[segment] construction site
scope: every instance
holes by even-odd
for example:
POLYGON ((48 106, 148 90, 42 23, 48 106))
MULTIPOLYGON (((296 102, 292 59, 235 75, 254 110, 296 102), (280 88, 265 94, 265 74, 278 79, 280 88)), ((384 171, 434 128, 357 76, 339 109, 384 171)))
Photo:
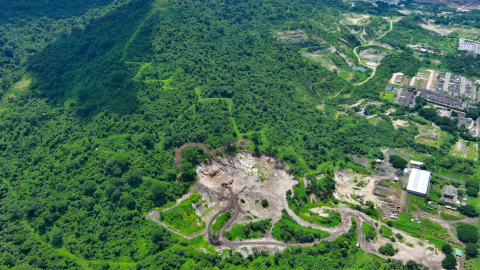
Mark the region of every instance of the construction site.
MULTIPOLYGON (((254 250, 264 250, 270 253, 274 253, 287 247, 301 245, 312 245, 320 241, 302 244, 279 241, 273 238, 272 233, 273 225, 282 218, 282 210, 286 210, 293 220, 300 226, 324 231, 329 235, 321 240, 333 240, 346 232, 352 225, 351 221, 354 217, 358 224, 366 223, 375 228, 371 217, 344 204, 339 204, 331 209, 315 208, 314 212, 324 216, 325 212, 337 211, 341 216, 341 221, 339 225, 332 227, 326 227, 307 222, 297 215, 290 209, 287 199, 287 191, 293 192, 293 186, 299 183, 288 173, 290 169, 288 165, 277 158, 266 156, 260 156, 248 151, 240 151, 234 156, 220 157, 216 156, 196 166, 198 180, 189 192, 177 201, 175 205, 161 210, 155 210, 147 214, 146 218, 185 238, 190 239, 202 235, 218 250, 228 249, 237 251, 246 256, 254 250), (201 195, 202 199, 198 203, 192 204, 196 214, 207 226, 202 231, 195 234, 186 235, 171 228, 159 220, 161 213, 176 207, 189 198, 192 194, 201 195), (224 236, 224 231, 231 231, 235 224, 245 224, 266 219, 271 220, 272 227, 269 231, 254 239, 235 239, 231 241, 224 236), (230 211, 231 216, 221 228, 218 233, 212 233, 211 229, 218 216, 230 211), (262 200, 268 201, 268 207, 263 206, 262 200)), ((407 195, 404 191, 385 184, 379 176, 367 176, 343 169, 337 169, 334 174, 336 185, 335 198, 359 205, 373 203, 382 213, 384 219, 388 220, 404 210, 408 204, 407 195)), ((424 246, 409 246, 402 242, 391 242, 399 252, 391 258, 400 259, 405 262, 413 258, 436 269, 441 256, 427 250, 428 244, 424 246)), ((373 242, 363 239, 360 225, 357 239, 359 247, 370 253, 383 257, 378 251, 379 246, 392 241, 380 235, 377 228, 378 239, 373 242)), ((411 242, 417 241, 409 235, 404 235, 405 239, 411 242)), ((392 228, 393 233, 401 233, 398 229, 392 228)))
POLYGON ((379 197, 379 202, 377 206, 384 220, 398 220, 398 214, 407 212, 408 206, 408 194, 403 190, 396 188, 384 183, 383 181, 377 182, 373 193, 379 197))

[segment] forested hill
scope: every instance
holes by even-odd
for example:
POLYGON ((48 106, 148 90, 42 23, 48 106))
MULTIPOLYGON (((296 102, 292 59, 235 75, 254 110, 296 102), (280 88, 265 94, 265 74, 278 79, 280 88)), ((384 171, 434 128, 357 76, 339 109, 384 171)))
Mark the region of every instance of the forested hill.
MULTIPOLYGON (((390 55, 377 70, 378 76, 357 88, 316 63, 303 58, 295 45, 282 42, 276 36, 275 30, 304 29, 310 38, 316 35, 346 50, 359 43, 349 32, 336 32, 332 24, 347 7, 342 1, 279 0, 267 1, 199 1, 187 0, 155 2, 148 0, 134 0, 81 28, 74 28, 69 35, 63 35, 26 62, 27 77, 33 81, 28 89, 5 84, 2 94, 0 128, 0 251, 4 268, 32 269, 107 268, 108 264, 115 268, 179 269, 185 264, 191 268, 217 267, 227 269, 249 266, 250 261, 234 256, 223 262, 220 256, 194 250, 195 243, 184 241, 144 219, 145 213, 185 194, 191 185, 175 182, 177 173, 182 170, 185 176, 191 176, 191 167, 176 168, 173 160, 174 148, 186 142, 199 142, 216 148, 229 136, 251 140, 254 149, 284 158, 294 169, 293 174, 321 173, 323 163, 356 166, 347 154, 365 154, 381 146, 398 147, 421 147, 414 144, 414 130, 394 129, 390 120, 373 125, 350 110, 338 120, 335 115, 341 104, 352 104, 362 97, 377 98, 391 71, 401 66, 401 59, 416 60, 410 55, 390 55)), ((356 239, 351 235, 338 242, 330 242, 325 257, 312 256, 307 249, 296 249, 277 258, 278 265, 287 265, 287 261, 294 260, 291 266, 310 268, 312 264, 323 269, 355 268, 380 265, 375 260, 357 266, 357 248, 345 244, 347 239, 356 239)))

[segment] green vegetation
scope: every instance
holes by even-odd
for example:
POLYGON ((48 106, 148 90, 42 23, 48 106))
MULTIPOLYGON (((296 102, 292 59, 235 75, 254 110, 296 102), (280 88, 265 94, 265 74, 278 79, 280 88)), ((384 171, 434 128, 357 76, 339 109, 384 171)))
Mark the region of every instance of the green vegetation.
POLYGON ((180 204, 173 208, 160 213, 159 220, 174 230, 186 235, 193 235, 202 231, 205 229, 205 223, 201 219, 195 212, 195 210, 192 206, 192 204, 200 203, 202 196, 200 195, 192 194, 189 198, 182 202, 180 204))
POLYGON ((395 97, 395 92, 389 91, 384 91, 386 92, 381 92, 381 95, 382 99, 388 100, 388 101, 393 103, 393 101, 395 97))
POLYGON ((441 218, 445 220, 460 220, 465 218, 466 217, 462 215, 457 211, 449 210, 445 208, 442 208, 441 213, 441 218))
POLYGON ((368 223, 364 222, 362 225, 362 236, 367 240, 374 240, 377 236, 377 234, 375 228, 369 225, 368 223))
POLYGON ((430 201, 430 198, 422 198, 415 196, 411 195, 413 196, 410 196, 409 209, 415 207, 415 205, 419 207, 422 210, 429 213, 434 214, 438 214, 438 210, 432 205, 430 205, 429 206, 428 201, 430 201))
MULTIPOLYGON (((251 259, 244 259, 237 253, 221 256, 196 250, 202 248, 212 252, 211 246, 199 237, 187 242, 145 218, 145 214, 157 208, 165 209, 188 191, 196 180, 194 165, 210 157, 197 147, 183 148, 180 169, 174 163, 174 149, 188 142, 198 142, 212 149, 241 138, 249 140, 251 150, 279 157, 289 164, 295 177, 324 174, 323 178, 314 180, 305 188, 300 184, 289 197, 289 207, 297 213, 309 214, 311 193, 322 203, 328 202, 334 192, 333 170, 338 167, 369 175, 369 170, 353 161, 352 155, 369 156, 381 147, 408 149, 421 155, 433 155, 423 161, 429 170, 460 179, 473 179, 477 169, 476 161, 448 156, 448 150, 460 138, 471 141, 462 128, 447 128, 456 123, 429 118, 432 112, 421 110, 427 121, 439 122, 449 137, 436 147, 415 143, 415 127, 395 129, 385 112, 394 106, 379 96, 394 71, 410 75, 437 58, 451 70, 470 76, 478 76, 479 62, 470 55, 423 56, 418 58, 408 49, 394 51, 383 59, 373 78, 363 85, 352 85, 369 76, 369 72, 352 71, 340 53, 359 66, 352 49, 361 43, 340 21, 345 12, 368 12, 376 17, 367 32, 385 28, 385 22, 380 17, 400 14, 383 2, 377 7, 361 1, 353 7, 342 1, 276 0, 265 2, 251 1, 162 1, 140 0, 117 1, 101 0, 62 1, 0 0, 2 8, 0 27, 0 189, 2 268, 76 269, 143 269, 216 268, 220 269, 269 267, 338 269, 403 268, 403 264, 370 256, 356 248, 356 226, 335 240, 312 247, 290 248, 274 257, 258 253, 251 259), (331 47, 337 50, 331 61, 340 68, 338 74, 299 54, 300 50, 311 52, 331 47), (274 30, 305 30, 309 41, 286 43, 274 37, 274 30), (366 114, 377 114, 376 126, 355 112, 359 107, 349 108, 360 99, 383 102, 368 107, 366 114)), ((162 220, 172 228, 193 235, 205 227, 189 203, 162 212, 162 220)), ((309 241, 328 234, 302 227, 286 218, 275 225, 274 233, 286 241, 309 241)), ((313 216, 314 222, 335 226, 340 221, 333 211, 327 219, 313 216)), ((368 208, 361 210, 378 219, 378 209, 368 208)), ((397 50, 410 37, 401 37, 397 50)), ((207 203, 199 198, 194 203, 202 207, 207 203)), ((405 114, 417 112, 422 108, 411 108, 405 114)), ((456 42, 457 38, 448 37, 448 42, 456 42)))
POLYGON ((478 190, 479 192, 478 188, 474 187, 468 187, 466 193, 469 197, 477 198, 476 197, 478 196, 478 190))
POLYGON ((313 242, 313 241, 329 236, 330 234, 326 232, 321 230, 303 227, 297 224, 295 220, 289 216, 285 208, 282 212, 282 217, 274 226, 272 231, 272 235, 275 239, 286 242, 303 243, 313 242))
POLYGON ((395 255, 396 252, 392 244, 388 243, 383 246, 380 247, 379 250, 380 253, 387 256, 391 256, 395 255))
POLYGON ((212 227, 213 230, 218 232, 226 223, 230 218, 231 216, 231 214, 228 210, 227 212, 218 216, 215 221, 212 227))
POLYGON ((478 239, 478 228, 470 224, 460 224, 457 228, 457 236, 459 240, 465 243, 476 243, 478 239))
POLYGON ((379 37, 380 36, 388 30, 390 29, 390 23, 382 17, 372 16, 371 15, 369 23, 365 26, 365 31, 367 35, 364 35, 363 38, 367 40, 372 40, 379 37))
POLYGON ((239 224, 234 224, 233 228, 229 231, 224 231, 224 236, 231 241, 232 241, 238 238, 241 239, 245 239, 258 238, 268 232, 272 226, 270 219, 266 220, 261 220, 256 222, 239 224))
POLYGON ((444 260, 442 262, 442 266, 447 269, 454 269, 457 264, 456 258, 455 258, 453 254, 448 254, 444 260))
POLYGON ((317 213, 311 211, 310 209, 323 206, 334 206, 330 204, 318 203, 311 203, 307 204, 301 208, 298 215, 304 220, 309 222, 315 224, 327 227, 334 227, 339 225, 341 221, 341 216, 339 212, 329 209, 324 210, 325 213, 328 213, 328 216, 321 216, 317 213))
MULTIPOLYGON (((407 214, 398 214, 399 220, 394 222, 393 223, 393 227, 406 232, 415 238, 419 238, 429 240, 430 243, 435 244, 440 249, 444 244, 448 243, 446 240, 449 236, 448 232, 439 224, 428 219, 420 218, 417 220, 414 219, 413 222, 411 216, 407 214)), ((402 238, 397 236, 398 240, 402 238)))
POLYGON ((393 166, 393 167, 398 168, 405 168, 406 164, 407 166, 408 161, 401 157, 402 156, 393 155, 389 157, 390 164, 391 162, 393 166))
POLYGON ((451 245, 449 244, 444 244, 442 247, 442 252, 445 254, 449 254, 453 252, 453 249, 451 245))
POLYGON ((267 200, 266 199, 262 199, 261 203, 262 205, 262 207, 267 208, 269 205, 267 200))
POLYGON ((393 233, 391 229, 383 225, 381 225, 380 230, 379 228, 380 233, 383 237, 390 238, 393 236, 393 233))

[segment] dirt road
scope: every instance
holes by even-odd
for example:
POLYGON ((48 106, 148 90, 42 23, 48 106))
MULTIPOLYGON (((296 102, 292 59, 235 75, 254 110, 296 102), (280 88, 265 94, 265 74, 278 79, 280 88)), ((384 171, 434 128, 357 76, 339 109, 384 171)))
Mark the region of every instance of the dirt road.
MULTIPOLYGON (((357 56, 359 63, 364 65, 372 69, 373 71, 370 77, 364 81, 353 85, 361 85, 369 81, 375 75, 377 66, 369 65, 368 65, 365 63, 363 63, 361 57, 358 55, 357 50, 360 47, 364 46, 373 45, 375 41, 383 37, 388 33, 393 30, 393 20, 390 20, 390 30, 387 31, 383 34, 377 38, 374 39, 367 43, 354 48, 354 54, 357 56)), ((363 34, 360 35, 360 36, 363 41, 366 42, 363 38, 363 34)))

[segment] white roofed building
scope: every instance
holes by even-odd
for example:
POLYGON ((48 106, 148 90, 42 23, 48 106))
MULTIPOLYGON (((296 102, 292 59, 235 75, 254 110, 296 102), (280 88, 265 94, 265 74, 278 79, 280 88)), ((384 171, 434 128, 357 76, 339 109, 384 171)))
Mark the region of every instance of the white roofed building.
POLYGON ((427 195, 429 190, 431 177, 431 173, 430 172, 417 169, 413 168, 409 177, 409 181, 407 187, 407 192, 417 195, 421 196, 425 196, 427 195))
POLYGON ((424 163, 422 162, 411 160, 410 163, 411 167, 415 167, 413 168, 417 167, 420 168, 424 163))

